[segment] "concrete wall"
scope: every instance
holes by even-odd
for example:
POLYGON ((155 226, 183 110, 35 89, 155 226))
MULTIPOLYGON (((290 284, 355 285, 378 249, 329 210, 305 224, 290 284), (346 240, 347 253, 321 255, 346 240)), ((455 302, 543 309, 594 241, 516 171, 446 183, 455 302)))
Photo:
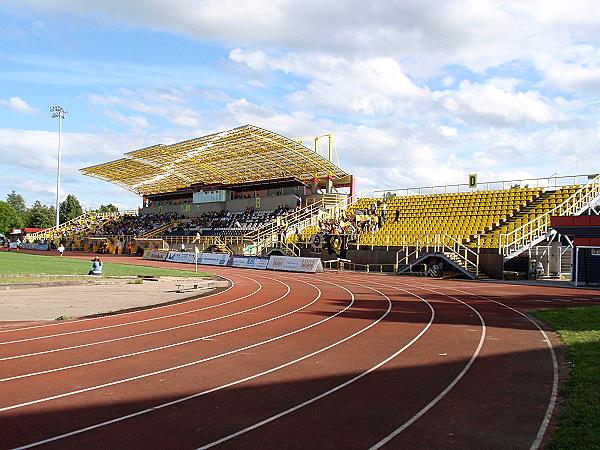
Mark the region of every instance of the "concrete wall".
POLYGON ((498 249, 480 249, 479 264, 480 269, 486 274, 493 278, 500 279, 504 278, 503 272, 504 268, 504 260, 503 256, 499 253, 498 249))
MULTIPOLYGON (((297 198, 291 194, 286 195, 263 197, 260 198, 261 204, 260 210, 273 210, 282 205, 287 205, 292 209, 296 207, 297 198)), ((256 198, 245 198, 241 199, 237 199, 226 201, 226 209, 232 211, 244 211, 247 207, 251 207, 255 208, 256 202, 256 198)))
MULTIPOLYGON (((213 203, 194 204, 190 204, 191 208, 190 212, 182 212, 182 204, 174 205, 162 205, 162 213, 172 213, 172 212, 192 217, 199 216, 207 212, 224 210, 225 202, 211 202, 213 203)), ((141 215, 150 214, 159 214, 159 206, 145 207, 141 211, 141 215)))
POLYGON ((376 250, 354 250, 348 249, 345 257, 353 262, 359 264, 367 264, 371 265, 378 264, 385 264, 383 271, 393 271, 393 266, 396 262, 396 251, 376 250))
MULTIPOLYGON (((256 208, 256 199, 252 198, 236 199, 225 202, 219 202, 196 204, 190 204, 191 208, 190 212, 182 212, 182 204, 172 205, 162 205, 162 213, 177 213, 192 217, 199 216, 206 212, 228 210, 236 212, 243 211, 248 207, 252 207, 260 210, 273 210, 282 205, 287 205, 292 209, 296 208, 297 200, 296 196, 292 194, 269 197, 261 197, 261 208, 256 208)), ((159 214, 159 206, 146 207, 142 209, 141 214, 159 214)))

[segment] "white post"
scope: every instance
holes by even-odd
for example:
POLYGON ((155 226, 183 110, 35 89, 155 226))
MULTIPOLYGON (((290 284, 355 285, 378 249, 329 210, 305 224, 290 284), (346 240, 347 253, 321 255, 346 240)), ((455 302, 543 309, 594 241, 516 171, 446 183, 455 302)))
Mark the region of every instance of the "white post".
POLYGON ((60 173, 61 151, 61 144, 62 122, 68 112, 61 106, 52 106, 50 109, 52 119, 53 118, 59 118, 59 139, 58 146, 57 169, 57 177, 56 200, 56 221, 55 225, 57 229, 60 224, 59 208, 60 204, 59 202, 60 190, 60 173))
POLYGON ((61 142, 62 120, 62 115, 59 115, 59 139, 58 141, 57 174, 56 201, 56 218, 55 225, 57 229, 60 225, 59 210, 59 205, 60 183, 60 174, 61 152, 61 142))

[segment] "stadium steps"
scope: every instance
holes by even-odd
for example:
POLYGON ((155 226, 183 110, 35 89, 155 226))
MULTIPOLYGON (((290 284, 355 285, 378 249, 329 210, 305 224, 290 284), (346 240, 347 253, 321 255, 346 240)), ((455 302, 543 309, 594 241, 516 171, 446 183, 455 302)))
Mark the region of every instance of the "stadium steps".
POLYGON ((450 252, 428 252, 423 254, 408 265, 398 269, 398 274, 410 274, 414 273, 412 270, 413 266, 423 264, 430 258, 435 257, 444 261, 463 275, 470 279, 477 279, 477 276, 472 272, 466 269, 461 262, 457 261, 455 253, 450 252))
POLYGON ((479 269, 478 273, 474 274, 470 269, 466 267, 466 265, 463 260, 457 254, 453 252, 442 252, 446 257, 454 262, 454 263, 473 275, 473 279, 490 279, 490 277, 479 269))
POLYGON ((477 239, 479 239, 496 234, 518 220, 533 212, 537 208, 538 208, 549 198, 553 191, 544 191, 539 196, 517 211, 507 219, 495 225, 490 229, 481 232, 469 239, 465 240, 465 244, 472 248, 477 246, 477 239))
POLYGON ((550 198, 539 213, 525 224, 505 234, 501 235, 502 243, 499 247, 500 252, 506 262, 546 239, 552 231, 550 227, 550 217, 555 216, 575 216, 583 214, 600 200, 600 174, 592 178, 584 185, 580 185, 560 188, 556 190, 550 191, 550 198))

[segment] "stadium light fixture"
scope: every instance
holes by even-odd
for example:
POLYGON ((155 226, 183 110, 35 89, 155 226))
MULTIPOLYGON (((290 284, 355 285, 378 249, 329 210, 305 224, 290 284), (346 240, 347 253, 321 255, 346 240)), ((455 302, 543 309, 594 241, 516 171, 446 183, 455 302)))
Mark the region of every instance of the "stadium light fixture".
POLYGON ((60 223, 59 212, 59 205, 60 183, 60 174, 61 152, 61 144, 62 122, 65 118, 68 113, 68 111, 61 106, 52 106, 50 109, 52 119, 53 118, 58 118, 59 120, 58 150, 57 165, 57 174, 56 197, 56 223, 55 225, 57 229, 60 223))

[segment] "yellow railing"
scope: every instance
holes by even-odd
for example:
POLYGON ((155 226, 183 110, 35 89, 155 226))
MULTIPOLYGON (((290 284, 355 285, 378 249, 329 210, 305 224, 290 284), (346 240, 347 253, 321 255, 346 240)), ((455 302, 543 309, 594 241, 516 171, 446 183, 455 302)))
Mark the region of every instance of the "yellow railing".
POLYGON ((94 211, 89 211, 75 218, 61 224, 57 227, 53 227, 34 233, 28 234, 28 239, 32 242, 42 239, 54 239, 57 235, 63 231, 67 231, 72 227, 81 223, 85 220, 92 219, 103 219, 114 218, 126 215, 137 215, 137 211, 131 211, 113 212, 101 213, 94 211))
POLYGON ((499 234, 499 247, 501 255, 508 256, 524 249, 533 242, 547 234, 550 227, 550 218, 553 216, 567 216, 579 214, 583 210, 591 204, 594 200, 600 196, 600 174, 589 181, 563 202, 550 210, 522 225, 509 233, 499 234))
POLYGON ((138 237, 142 238, 148 238, 160 236, 163 232, 168 230, 168 229, 178 225, 180 223, 176 221, 175 222, 171 222, 163 225, 159 227, 149 230, 143 233, 138 237))

